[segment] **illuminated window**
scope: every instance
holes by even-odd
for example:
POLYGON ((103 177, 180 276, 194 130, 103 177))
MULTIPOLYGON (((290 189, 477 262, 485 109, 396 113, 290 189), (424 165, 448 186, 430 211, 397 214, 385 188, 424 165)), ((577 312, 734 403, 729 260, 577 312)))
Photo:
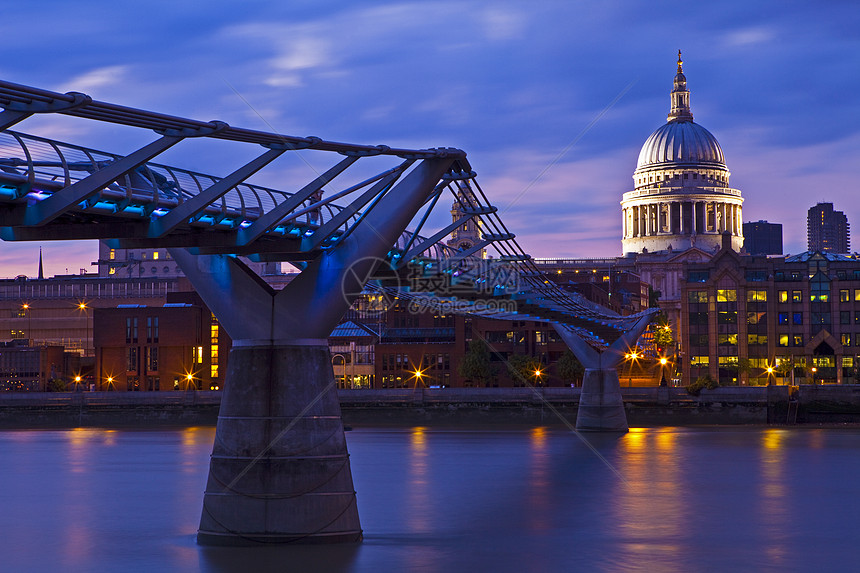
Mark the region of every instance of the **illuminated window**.
POLYGON ((784 347, 788 347, 789 345, 789 335, 787 334, 780 334, 778 337, 777 346, 784 347))
POLYGON ((844 346, 850 346, 851 344, 851 338, 850 334, 844 332, 841 336, 841 344, 844 346))
POLYGON ((839 294, 839 301, 842 302, 849 302, 850 296, 849 297, 850 294, 848 289, 840 289, 839 294))
POLYGON ((116 268, 114 267, 110 267, 108 273, 109 271, 109 275, 114 275, 116 272, 116 268))
POLYGON ((692 356, 690 360, 692 366, 696 367, 707 366, 709 365, 709 356, 692 356))
POLYGON ((110 249, 109 254, 109 259, 111 260, 115 260, 115 256, 116 254, 115 249, 110 249))
POLYGON ((218 322, 213 322, 210 327, 210 371, 211 377, 216 378, 218 377, 218 369, 219 365, 218 354, 219 350, 218 346, 219 328, 218 322))
POLYGON ((717 289, 717 302, 731 302, 737 300, 737 294, 736 290, 730 289, 717 289))
POLYGON ((763 290, 747 290, 747 302, 767 302, 767 291, 763 290))
POLYGON ((159 251, 158 253, 157 251, 153 253, 153 260, 158 260, 159 258, 159 251))
POLYGON ((788 291, 784 290, 780 290, 779 292, 778 290, 778 302, 783 303, 789 302, 788 301, 788 291))
POLYGON ((798 290, 793 290, 792 293, 792 302, 802 302, 802 291, 798 290))

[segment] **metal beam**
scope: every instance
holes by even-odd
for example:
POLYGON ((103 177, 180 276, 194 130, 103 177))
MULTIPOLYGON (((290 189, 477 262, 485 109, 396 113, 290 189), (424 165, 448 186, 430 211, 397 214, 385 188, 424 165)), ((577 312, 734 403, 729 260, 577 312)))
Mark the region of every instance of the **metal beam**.
POLYGON ((246 245, 256 240, 277 224, 292 211, 299 206, 360 158, 357 156, 348 156, 289 198, 261 216, 248 227, 237 232, 237 244, 246 245))
POLYGON ((468 215, 455 221, 422 242, 418 246, 403 254, 398 263, 398 267, 407 263, 414 257, 422 253, 463 224, 471 219, 474 215, 468 215))
POLYGON ((150 227, 149 236, 155 238, 163 237, 204 209, 210 204, 224 195, 237 185, 264 167, 272 161, 287 151, 287 147, 270 150, 220 180, 195 196, 185 201, 169 211, 168 213, 152 222, 150 227))
MULTIPOLYGON (((343 209, 335 216, 324 224, 303 242, 303 250, 313 250, 317 248, 328 238, 342 226, 348 219, 352 217, 365 205, 375 197, 388 191, 393 183, 399 178, 402 173, 400 170, 382 179, 361 195, 349 205, 343 209)), ((411 160, 406 163, 412 163, 411 160)), ((359 224, 358 220, 355 224, 359 224)))

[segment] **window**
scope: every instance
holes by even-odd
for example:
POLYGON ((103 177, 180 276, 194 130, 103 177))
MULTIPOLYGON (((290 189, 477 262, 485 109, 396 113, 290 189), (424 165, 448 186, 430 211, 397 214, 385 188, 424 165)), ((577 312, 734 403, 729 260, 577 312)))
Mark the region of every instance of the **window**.
POLYGON ((840 289, 839 292, 839 301, 842 302, 849 302, 850 297, 850 293, 848 289, 840 289))
POLYGON ((709 271, 705 270, 703 271, 690 271, 688 274, 688 282, 692 282, 703 283, 708 281, 709 277, 709 271))
POLYGON ((850 311, 840 311, 840 324, 841 324, 845 325, 850 324, 850 311))
POLYGON ((854 301, 856 302, 860 302, 860 289, 855 289, 854 292, 854 301))
POLYGON ((138 347, 128 347, 127 350, 127 372, 138 372, 138 347))
POLYGON ((763 290, 747 290, 747 302, 767 302, 767 291, 763 290))
POLYGON ((716 298, 717 302, 731 302, 737 300, 737 294, 736 290, 730 289, 718 289, 716 298))
POLYGON ((737 324, 737 311, 720 311, 718 314, 718 324, 737 324))
MULTIPOLYGON (((689 324, 694 325, 708 325, 708 313, 704 312, 692 312, 688 314, 690 318, 689 324)), ((858 313, 858 317, 860 317, 860 313, 858 313)))
POLYGON ((708 335, 704 334, 694 334, 690 336, 690 346, 700 346, 707 347, 708 345, 709 339, 708 335))
POLYGON ((153 254, 153 260, 158 260, 159 258, 159 252, 157 251, 156 250, 153 254))
POLYGON ((738 334, 718 334, 718 344, 722 346, 737 346, 738 338, 738 334))
POLYGON ((792 302, 793 302, 797 303, 802 302, 802 291, 798 290, 793 290, 792 293, 792 302))
POLYGON ((147 352, 146 367, 147 371, 158 371, 158 347, 149 347, 147 352))
POLYGON ((709 364, 709 356, 691 356, 690 361, 691 366, 696 367, 703 367, 701 366, 707 367, 709 364))
POLYGON ((828 312, 812 312, 811 315, 811 324, 818 325, 831 325, 831 314, 828 312))
POLYGON ((796 325, 802 325, 803 323, 803 313, 801 312, 794 312, 796 313, 792 313, 792 323, 796 325))
POLYGON ((778 337, 777 342, 777 346, 784 347, 788 347, 789 345, 789 335, 787 334, 779 334, 778 337))
POLYGON ((802 335, 796 334, 797 335, 793 335, 793 345, 797 347, 803 346, 803 337, 802 335))
POLYGON ((115 260, 116 253, 115 249, 110 249, 109 254, 109 260, 115 260))
POLYGON ((844 332, 841 336, 841 342, 842 346, 850 346, 851 344, 851 338, 850 334, 844 332))
POLYGON ((746 280, 752 282, 762 282, 767 280, 767 271, 759 269, 752 269, 746 271, 745 276, 746 280))
POLYGON ((138 343, 138 317, 128 317, 126 320, 126 343, 138 343))
POLYGON ((780 290, 779 292, 778 290, 778 302, 783 303, 789 302, 788 301, 788 291, 784 290, 780 290))
POLYGON ((748 334, 748 345, 767 345, 767 335, 755 334, 748 334))
POLYGON ((760 324, 766 324, 766 312, 761 311, 757 312, 747 312, 747 324, 753 325, 760 324))
POLYGON ((788 313, 778 313, 778 324, 782 325, 784 324, 788 324, 788 313))
POLYGON ((708 301, 707 291, 688 291, 688 303, 707 303, 708 301))

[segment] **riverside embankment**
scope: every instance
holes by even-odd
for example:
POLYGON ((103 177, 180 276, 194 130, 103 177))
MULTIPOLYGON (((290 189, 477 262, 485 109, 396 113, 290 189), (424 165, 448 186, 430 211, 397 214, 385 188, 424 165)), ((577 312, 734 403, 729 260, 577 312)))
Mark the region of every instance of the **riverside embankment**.
MULTIPOLYGON (((860 423, 860 385, 800 386, 791 395, 787 386, 753 387, 726 387, 702 391, 699 396, 690 396, 684 388, 651 387, 645 388, 621 388, 630 426, 673 426, 763 424, 827 424, 860 423)), ((383 425, 556 424, 575 424, 580 392, 579 388, 420 388, 416 389, 338 390, 345 423, 353 425, 383 425)), ((0 393, 0 427, 48 428, 53 427, 180 425, 215 425, 220 404, 221 392, 201 391, 197 392, 138 392, 0 393)))

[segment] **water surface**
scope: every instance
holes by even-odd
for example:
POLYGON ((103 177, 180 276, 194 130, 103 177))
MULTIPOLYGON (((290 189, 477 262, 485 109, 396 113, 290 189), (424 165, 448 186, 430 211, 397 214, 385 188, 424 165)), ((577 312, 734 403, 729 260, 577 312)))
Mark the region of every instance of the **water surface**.
POLYGON ((635 429, 621 437, 587 435, 588 443, 569 431, 539 427, 491 430, 358 428, 347 434, 365 542, 347 546, 234 549, 198 547, 195 540, 214 429, 19 431, 0 431, 0 571, 439 571, 855 571, 860 560, 860 504, 856 490, 860 467, 860 429, 767 428, 635 429))

